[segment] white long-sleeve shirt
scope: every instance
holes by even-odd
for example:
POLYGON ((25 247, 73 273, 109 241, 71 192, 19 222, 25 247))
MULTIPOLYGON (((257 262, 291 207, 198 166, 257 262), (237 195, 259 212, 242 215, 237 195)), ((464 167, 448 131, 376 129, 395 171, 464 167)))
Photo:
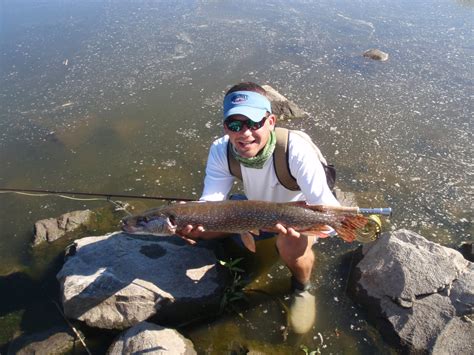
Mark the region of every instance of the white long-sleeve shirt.
MULTIPOLYGON (((314 149, 304 138, 290 132, 289 139, 289 162, 290 172, 296 179, 302 191, 290 191, 281 185, 275 173, 273 159, 268 159, 262 169, 249 168, 241 165, 244 190, 248 200, 259 200, 277 202, 286 202, 304 200, 311 204, 340 205, 328 187, 324 170, 314 149)), ((204 189, 200 199, 206 201, 218 201, 226 199, 232 187, 235 177, 230 174, 227 156, 227 146, 229 139, 227 135, 214 141, 210 149, 206 169, 206 176, 204 182, 204 189)))

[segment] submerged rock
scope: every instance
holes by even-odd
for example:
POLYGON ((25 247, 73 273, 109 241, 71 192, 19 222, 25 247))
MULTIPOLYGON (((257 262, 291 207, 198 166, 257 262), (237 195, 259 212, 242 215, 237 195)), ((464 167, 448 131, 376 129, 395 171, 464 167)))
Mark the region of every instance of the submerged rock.
POLYGON ((64 236, 66 233, 71 232, 88 223, 93 214, 93 212, 89 210, 81 210, 79 211, 74 211, 64 214, 57 218, 51 218, 38 221, 35 224, 35 232, 33 245, 36 246, 44 242, 52 242, 64 236))
POLYGON ((459 248, 460 251, 466 259, 472 262, 474 262, 474 243, 472 242, 462 242, 459 248))
POLYGON ((217 309, 225 283, 226 271, 217 264, 216 256, 212 250, 203 246, 189 246, 177 237, 136 236, 133 238, 125 233, 116 233, 104 236, 89 237, 76 240, 62 269, 57 276, 61 286, 63 308, 67 317, 80 320, 93 327, 112 329, 121 329, 132 326, 153 316, 160 320, 176 322, 202 315, 202 313, 217 309))
POLYGON ((386 53, 378 49, 373 49, 373 48, 368 50, 363 53, 363 56, 367 58, 374 59, 372 60, 384 61, 388 60, 389 56, 388 53, 386 53))
POLYGON ((271 102, 272 109, 272 113, 276 115, 279 119, 298 118, 309 116, 306 112, 298 107, 295 103, 289 100, 269 85, 263 85, 262 87, 266 90, 267 96, 271 102))
POLYGON ((142 322, 129 329, 120 335, 109 348, 106 354, 162 354, 191 355, 196 354, 193 343, 178 332, 178 331, 147 322, 142 322))
POLYGON ((340 189, 336 187, 334 189, 335 196, 342 206, 357 206, 356 195, 352 192, 345 192, 340 189))
POLYGON ((375 318, 386 339, 411 353, 428 352, 435 354, 472 354, 474 350, 472 339, 474 324, 471 320, 474 303, 474 264, 465 259, 459 252, 432 242, 413 232, 406 230, 400 230, 395 232, 383 234, 378 241, 364 246, 361 251, 361 259, 353 270, 350 282, 350 291, 355 300, 369 309, 369 314, 375 318))
POLYGON ((64 327, 56 327, 46 331, 30 334, 22 335, 12 341, 8 349, 8 354, 26 355, 27 354, 62 354, 71 352, 74 349, 82 348, 82 345, 77 337, 71 329, 64 327))

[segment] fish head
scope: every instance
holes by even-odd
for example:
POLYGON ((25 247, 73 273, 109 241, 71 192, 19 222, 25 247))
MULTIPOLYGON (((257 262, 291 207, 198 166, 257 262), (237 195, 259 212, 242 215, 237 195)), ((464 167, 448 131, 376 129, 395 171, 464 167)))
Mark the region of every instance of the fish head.
POLYGON ((131 234, 143 234, 159 236, 167 236, 175 234, 177 226, 172 223, 171 219, 167 216, 163 214, 147 214, 143 215, 139 215, 127 217, 123 219, 121 227, 124 232, 131 234))

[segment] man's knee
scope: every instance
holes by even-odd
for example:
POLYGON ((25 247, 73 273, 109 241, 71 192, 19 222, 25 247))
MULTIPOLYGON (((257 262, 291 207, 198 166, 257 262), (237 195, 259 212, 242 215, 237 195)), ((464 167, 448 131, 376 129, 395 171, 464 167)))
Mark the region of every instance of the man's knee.
POLYGON ((281 258, 286 262, 295 262, 298 260, 314 260, 314 255, 312 251, 311 247, 308 242, 308 238, 306 236, 302 236, 294 240, 289 241, 287 237, 278 236, 276 242, 276 246, 281 258))

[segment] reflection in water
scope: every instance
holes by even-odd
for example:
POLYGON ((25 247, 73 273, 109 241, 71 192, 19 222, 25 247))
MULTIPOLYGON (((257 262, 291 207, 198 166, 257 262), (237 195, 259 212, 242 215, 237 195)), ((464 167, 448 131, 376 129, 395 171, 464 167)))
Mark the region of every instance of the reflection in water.
MULTIPOLYGON (((339 187, 356 193, 360 205, 382 205, 394 208, 391 228, 409 228, 437 242, 454 245, 472 235, 470 197, 472 193, 472 68, 469 59, 474 51, 470 42, 473 2, 460 0, 416 1, 309 2, 305 1, 248 1, 246 6, 226 1, 129 2, 84 2, 50 0, 39 3, 27 0, 0 4, 0 80, 0 163, 2 167, 0 186, 7 187, 75 189, 84 191, 145 193, 152 195, 199 197, 209 143, 221 133, 220 104, 224 90, 241 79, 270 84, 311 113, 310 119, 281 123, 286 126, 305 130, 312 136, 330 161, 337 166, 339 187), (361 54, 369 48, 378 48, 390 54, 389 61, 382 63, 363 58, 361 54)), ((26 251, 31 240, 31 227, 36 220, 59 215, 68 210, 96 207, 87 203, 67 202, 52 198, 45 200, 0 195, 1 211, 0 259, 9 263, 5 270, 21 269, 30 257, 26 251)), ((338 256, 352 247, 343 245, 327 250, 338 256)), ((335 258, 326 260, 329 265, 338 265, 335 258)))

